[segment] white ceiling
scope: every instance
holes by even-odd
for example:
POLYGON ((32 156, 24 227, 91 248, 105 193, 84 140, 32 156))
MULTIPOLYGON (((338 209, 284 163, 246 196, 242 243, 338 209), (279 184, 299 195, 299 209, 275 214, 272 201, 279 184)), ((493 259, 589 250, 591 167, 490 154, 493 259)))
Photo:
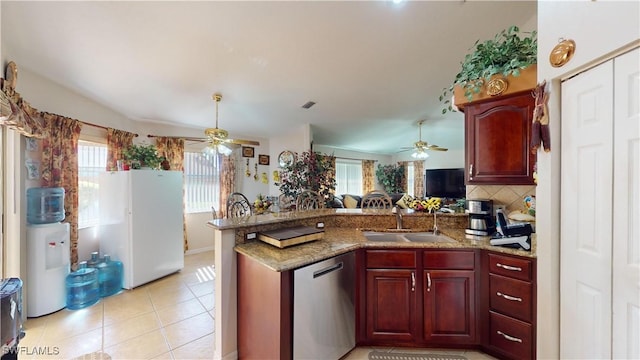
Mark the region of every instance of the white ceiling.
POLYGON ((15 2, 2 0, 2 54, 18 65, 73 90, 134 120, 165 122, 203 129, 215 124, 215 105, 210 96, 215 92, 223 93, 219 114, 220 126, 236 138, 277 136, 301 124, 311 123, 314 143, 357 151, 392 154, 418 140, 417 120, 428 119, 422 130, 422 140, 452 149, 463 148, 463 117, 460 113, 442 115, 438 95, 451 84, 465 55, 477 39, 485 40, 511 25, 535 25, 537 2, 507 1, 414 1, 397 4, 387 1, 317 1, 91 2, 15 2), (300 108, 307 100, 318 103, 308 110, 300 108))

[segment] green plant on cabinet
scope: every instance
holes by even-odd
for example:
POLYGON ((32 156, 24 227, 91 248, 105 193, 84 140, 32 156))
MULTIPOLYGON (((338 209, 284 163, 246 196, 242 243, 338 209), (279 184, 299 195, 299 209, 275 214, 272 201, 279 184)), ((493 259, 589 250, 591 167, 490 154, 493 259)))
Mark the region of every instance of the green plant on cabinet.
POLYGON ((464 91, 464 95, 470 102, 474 94, 479 93, 485 84, 495 75, 510 76, 519 76, 521 70, 537 63, 537 31, 527 32, 528 36, 520 37, 518 26, 512 26, 496 34, 494 38, 480 43, 478 39, 472 47, 473 51, 466 55, 461 64, 462 69, 455 77, 453 84, 449 88, 444 88, 439 100, 446 106, 442 111, 443 115, 448 111, 453 111, 452 97, 455 86, 460 86, 464 91))
POLYGON ((131 164, 131 169, 139 169, 143 167, 147 167, 153 169, 157 169, 164 158, 158 155, 156 146, 151 144, 146 145, 144 144, 142 145, 130 145, 127 149, 123 150, 123 156, 125 160, 129 160, 131 164))

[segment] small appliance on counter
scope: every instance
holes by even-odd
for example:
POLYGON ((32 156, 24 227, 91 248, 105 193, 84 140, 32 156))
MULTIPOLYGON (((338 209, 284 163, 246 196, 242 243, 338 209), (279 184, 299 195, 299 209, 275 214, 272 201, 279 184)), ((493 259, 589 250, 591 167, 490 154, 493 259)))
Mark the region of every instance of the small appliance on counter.
POLYGON ((502 210, 496 210, 496 216, 498 224, 498 232, 494 235, 490 241, 490 245, 496 245, 515 248, 520 248, 526 250, 531 250, 531 235, 533 231, 531 224, 527 223, 509 223, 502 210))
POLYGON ((465 230, 466 235, 479 236, 489 236, 493 235, 496 229, 494 220, 493 219, 493 201, 485 199, 467 199, 465 212, 469 215, 468 226, 465 230))

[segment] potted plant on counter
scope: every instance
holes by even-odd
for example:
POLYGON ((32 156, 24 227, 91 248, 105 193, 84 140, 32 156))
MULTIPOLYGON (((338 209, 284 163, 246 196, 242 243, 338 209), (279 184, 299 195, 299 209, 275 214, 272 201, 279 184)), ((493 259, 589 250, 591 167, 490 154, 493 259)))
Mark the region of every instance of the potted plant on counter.
POLYGON ((334 163, 335 161, 335 156, 325 155, 310 150, 302 153, 295 157, 294 161, 284 167, 280 172, 280 179, 279 186, 280 190, 284 195, 294 199, 304 190, 312 190, 316 192, 324 198, 327 206, 333 199, 333 194, 336 184, 334 163))
POLYGON ((157 169, 163 158, 158 155, 156 146, 151 144, 143 144, 141 145, 130 145, 127 149, 123 150, 123 155, 124 159, 130 161, 131 167, 133 169, 140 169, 144 168, 157 169))
POLYGON ((480 43, 479 40, 475 42, 471 53, 467 54, 461 64, 462 69, 456 76, 452 85, 444 90, 438 99, 446 106, 441 112, 453 111, 455 107, 462 108, 464 103, 483 99, 492 96, 532 89, 536 87, 537 63, 537 31, 528 32, 528 36, 520 37, 518 26, 512 26, 496 34, 494 38, 480 43), (514 77, 521 77, 522 81, 518 85, 514 77))

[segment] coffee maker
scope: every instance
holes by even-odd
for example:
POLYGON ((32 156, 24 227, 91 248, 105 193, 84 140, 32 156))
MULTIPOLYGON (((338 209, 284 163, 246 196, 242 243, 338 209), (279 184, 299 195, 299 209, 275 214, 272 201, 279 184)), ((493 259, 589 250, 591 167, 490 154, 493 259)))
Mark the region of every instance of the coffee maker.
POLYGON ((481 236, 490 236, 495 233, 496 229, 493 213, 493 201, 486 199, 467 199, 465 212, 468 214, 468 226, 465 230, 466 235, 481 236))

